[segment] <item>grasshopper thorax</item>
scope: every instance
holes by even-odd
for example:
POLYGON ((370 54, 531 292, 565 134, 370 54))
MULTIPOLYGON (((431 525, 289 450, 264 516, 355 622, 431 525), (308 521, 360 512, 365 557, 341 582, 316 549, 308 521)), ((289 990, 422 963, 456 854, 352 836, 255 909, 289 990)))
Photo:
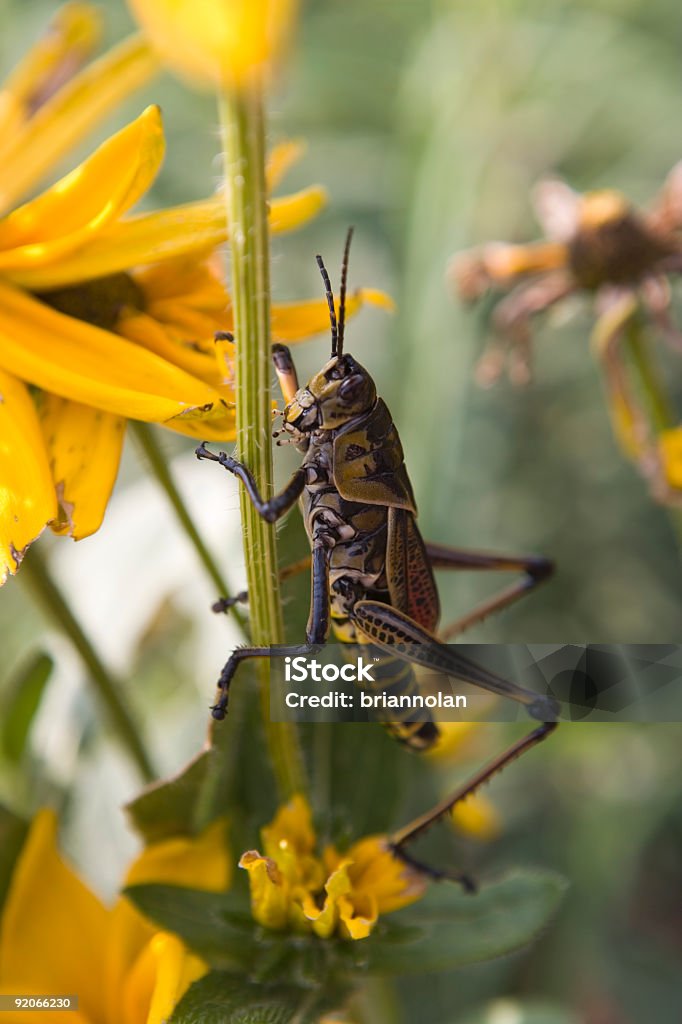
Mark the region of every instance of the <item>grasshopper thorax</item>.
POLYGON ((313 376, 304 388, 299 389, 293 399, 286 407, 284 413, 284 429, 291 432, 308 433, 317 430, 335 430, 349 421, 370 411, 373 407, 377 397, 375 384, 368 372, 349 353, 339 356, 334 356, 317 374, 313 376))

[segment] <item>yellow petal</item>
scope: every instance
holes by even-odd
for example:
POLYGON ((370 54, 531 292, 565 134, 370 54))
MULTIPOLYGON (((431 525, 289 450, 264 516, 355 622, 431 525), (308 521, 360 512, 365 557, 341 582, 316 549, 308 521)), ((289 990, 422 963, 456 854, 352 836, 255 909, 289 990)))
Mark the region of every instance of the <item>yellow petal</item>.
POLYGON ((281 233, 290 231, 300 228, 317 215, 327 203, 328 195, 327 190, 320 186, 311 186, 288 196, 272 199, 269 204, 269 218, 270 230, 274 233, 281 233))
POLYGON ((251 900, 251 908, 254 919, 265 927, 276 930, 285 929, 289 920, 289 887, 274 861, 252 850, 244 853, 240 859, 238 866, 248 871, 251 900))
POLYGON ((225 891, 231 883, 232 870, 227 841, 227 822, 225 818, 216 820, 196 837, 174 837, 148 845, 131 866, 126 877, 126 886, 150 882, 171 884, 215 892, 225 891))
POLYGON ((43 394, 39 414, 55 487, 59 502, 59 515, 52 525, 54 533, 71 535, 77 541, 92 534, 100 527, 117 476, 125 432, 125 420, 121 417, 50 394, 43 394))
POLYGON ((171 69, 198 86, 213 88, 222 84, 238 85, 248 78, 263 71, 267 62, 274 58, 282 47, 295 16, 297 4, 294 0, 129 0, 130 7, 161 56, 171 69))
MULTIPOLYGON (((283 342, 294 342, 318 333, 329 331, 329 312, 326 299, 322 298, 287 304, 274 303, 271 308, 273 340, 283 342)), ((392 312, 395 307, 389 296, 379 290, 362 288, 348 295, 346 301, 346 317, 351 318, 365 304, 375 305, 392 312)), ((338 300, 336 306, 338 316, 338 300)))
POLYGON ((146 975, 140 966, 140 961, 157 931, 157 927, 140 913, 126 897, 117 900, 111 912, 107 936, 106 953, 103 966, 104 980, 102 1003, 107 1024, 119 1024, 127 1019, 124 1015, 123 1006, 126 1001, 139 1003, 141 987, 145 990, 147 999, 142 1016, 130 1018, 144 1020, 149 1006, 153 981, 144 986, 140 979, 146 975), (136 979, 129 981, 134 973, 136 979))
POLYGON ((80 1011, 90 1021, 101 1020, 103 965, 108 916, 105 908, 60 858, 56 846, 56 818, 51 811, 43 810, 36 816, 14 870, 2 917, 2 930, 0 938, 0 980, 5 992, 78 994, 80 1011))
POLYGON ((368 836, 352 845, 347 854, 350 863, 349 874, 353 888, 353 900, 360 904, 364 898, 375 899, 379 913, 386 913, 402 908, 422 897, 426 889, 426 882, 423 875, 411 869, 402 861, 390 852, 384 836, 368 836))
POLYGON ((0 269, 6 272, 32 266, 44 266, 79 248, 137 202, 154 180, 163 158, 164 142, 160 113, 158 107, 148 107, 141 116, 106 141, 86 160, 40 196, 14 211, 0 223, 0 269))
POLYGON ((228 383, 227 374, 221 371, 214 354, 209 355, 197 350, 196 346, 173 339, 171 331, 150 315, 143 313, 130 316, 124 316, 119 322, 116 329, 118 333, 205 382, 216 388, 222 387, 228 383))
POLYGON ((489 841, 498 837, 501 830, 501 824, 499 814, 493 803, 484 795, 476 794, 463 801, 456 804, 452 811, 452 821, 459 830, 479 840, 489 841))
POLYGON ((300 794, 296 794, 288 803, 280 808, 270 825, 261 830, 262 839, 268 856, 275 858, 280 851, 291 849, 299 856, 312 853, 315 847, 316 838, 312 823, 312 814, 306 799, 300 794))
POLYGON ((659 448, 667 481, 671 487, 682 490, 682 426, 664 431, 658 437, 659 448))
MULTIPOLYGON (((4 107, 5 98, 11 97, 22 112, 24 118, 30 117, 80 66, 90 55, 99 41, 101 33, 101 20, 95 8, 83 3, 68 3, 58 10, 50 22, 46 32, 14 69, 5 82, 0 97, 0 109, 4 107)), ((5 127, 0 116, 0 128, 3 132, 3 139, 8 137, 4 134, 5 127)))
POLYGON ((87 132, 99 125, 108 112, 155 73, 159 63, 142 36, 134 36, 124 41, 75 76, 42 105, 24 126, 9 137, 3 134, 3 158, 0 170, 0 212, 9 209, 23 196, 32 189, 87 132))
POLYGON ((268 193, 273 191, 280 182, 292 165, 300 160, 306 148, 305 143, 300 140, 288 140, 276 145, 269 154, 266 164, 266 177, 268 193))
POLYGON ((189 411, 215 406, 222 409, 220 396, 211 388, 149 352, 113 334, 57 312, 44 304, 5 284, 0 284, 0 365, 14 372, 23 379, 47 391, 129 418, 161 422, 189 411))
POLYGON ((25 550, 57 514, 57 501, 46 452, 34 404, 25 386, 11 375, 0 369, 0 583, 6 579, 8 573, 15 573, 25 550))
POLYGON ((456 758, 468 744, 479 729, 479 723, 469 722, 441 722, 439 726, 439 736, 436 744, 424 755, 435 760, 456 758))
MULTIPOLYGON (((211 199, 183 205, 127 219, 112 226, 100 233, 76 252, 65 255, 53 265, 17 266, 6 272, 12 281, 35 292, 107 275, 150 263, 163 261, 191 253, 204 255, 207 250, 221 245, 227 238, 225 205, 222 199, 211 199)), ((318 186, 312 186, 291 196, 275 199, 270 202, 270 224, 274 234, 300 226, 319 212, 326 200, 326 191, 318 186)))
MULTIPOLYGON (((174 935, 166 933, 158 933, 151 942, 151 953, 155 962, 155 977, 146 1024, 166 1024, 172 1011, 193 982, 208 973, 209 967, 202 959, 189 952, 180 940, 174 935)), ((141 1022, 144 1018, 132 1018, 141 1022)))

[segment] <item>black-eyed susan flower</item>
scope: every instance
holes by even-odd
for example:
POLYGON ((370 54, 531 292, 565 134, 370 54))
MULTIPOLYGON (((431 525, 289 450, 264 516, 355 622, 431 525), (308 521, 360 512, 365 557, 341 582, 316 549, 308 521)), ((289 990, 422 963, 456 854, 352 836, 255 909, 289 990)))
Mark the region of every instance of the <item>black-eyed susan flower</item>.
POLYGON ((524 384, 530 376, 531 318, 578 292, 591 296, 597 318, 593 335, 593 349, 604 371, 613 429, 626 455, 636 462, 658 501, 680 501, 680 433, 674 421, 663 423, 660 408, 652 414, 642 403, 631 381, 622 341, 638 332, 641 321, 649 324, 678 352, 682 351, 682 333, 672 320, 670 278, 682 271, 682 163, 675 166, 648 211, 636 210, 621 193, 610 189, 578 194, 558 179, 539 183, 534 194, 536 214, 545 231, 545 240, 526 245, 492 243, 454 257, 449 273, 462 299, 473 302, 491 288, 506 294, 496 302, 492 316, 496 337, 484 354, 476 371, 480 384, 491 385, 507 364, 512 381, 524 384))
POLYGON ((311 932, 324 939, 334 935, 348 939, 363 939, 370 934, 380 915, 399 909, 419 899, 425 891, 425 879, 391 854, 384 836, 368 836, 355 843, 343 855, 330 845, 319 855, 309 807, 303 796, 297 795, 281 808, 270 825, 262 829, 261 835, 264 852, 246 851, 238 864, 249 872, 252 913, 258 923, 269 929, 311 932))
POLYGON ((129 5, 160 55, 171 68, 195 84, 213 89, 227 86, 238 87, 246 81, 263 75, 277 58, 290 33, 298 5, 296 0, 129 0, 129 5))
MULTIPOLYGON (((15 867, 0 920, 0 993, 29 995, 78 994, 78 1011, 68 1015, 80 1024, 163 1024, 191 983, 209 970, 206 964, 184 946, 175 935, 157 930, 124 896, 108 909, 58 854, 56 838, 57 822, 53 812, 45 810, 36 815, 15 867)), ((221 819, 194 838, 180 837, 167 839, 148 846, 131 865, 126 876, 126 885, 150 882, 190 886, 214 893, 226 890, 231 882, 231 862, 226 843, 226 823, 221 819)), ((36 1024, 44 1019, 44 1010, 5 1011, 7 1023, 36 1024)))
MULTIPOLYGON (((159 108, 150 107, 57 183, 0 218, 0 582, 16 571, 28 546, 49 523, 55 531, 80 539, 98 530, 116 477, 127 418, 160 423, 192 436, 228 440, 234 436, 232 353, 227 346, 215 346, 213 333, 232 327, 231 305, 215 263, 214 251, 227 237, 221 197, 151 213, 127 215, 157 175, 165 151, 159 108)), ((137 36, 94 63, 78 71, 96 34, 94 16, 86 5, 70 5, 57 18, 47 39, 11 76, 0 106, 0 116, 16 126, 8 158, 0 169, 0 203, 3 209, 40 180, 52 161, 57 159, 118 100, 152 73, 157 63, 137 36)), ((275 337, 292 342, 326 327, 324 301, 272 307, 275 337)), ((270 230, 287 231, 312 217, 325 201, 324 189, 312 187, 270 203, 270 230)), ((273 153, 269 183, 273 187, 300 149, 289 143, 273 153)), ((362 291, 355 296, 354 308, 376 295, 362 291)))

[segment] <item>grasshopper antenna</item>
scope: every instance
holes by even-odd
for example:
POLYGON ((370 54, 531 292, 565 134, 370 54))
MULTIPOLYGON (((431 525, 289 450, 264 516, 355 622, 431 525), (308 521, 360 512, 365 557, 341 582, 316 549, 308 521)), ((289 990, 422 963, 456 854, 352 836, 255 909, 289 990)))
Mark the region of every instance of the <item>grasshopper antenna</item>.
POLYGON ((353 235, 354 229, 351 225, 348 230, 345 243, 342 263, 339 300, 338 340, 337 347, 337 353, 339 357, 342 355, 345 329, 345 310, 347 278, 350 245, 353 235))
POLYGON ((329 276, 322 258, 318 253, 316 260, 325 285, 325 291, 329 309, 331 329, 332 343, 331 354, 332 358, 336 357, 338 353, 338 332, 333 293, 329 276))

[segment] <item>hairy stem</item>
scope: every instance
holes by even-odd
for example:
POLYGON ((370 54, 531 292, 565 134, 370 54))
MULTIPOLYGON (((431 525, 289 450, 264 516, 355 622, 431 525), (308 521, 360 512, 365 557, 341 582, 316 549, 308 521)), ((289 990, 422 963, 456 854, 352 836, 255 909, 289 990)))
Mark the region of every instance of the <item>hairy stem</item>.
MULTIPOLYGON (((226 89, 220 97, 225 179, 225 193, 232 262, 232 289, 236 346, 236 400, 237 446, 240 460, 251 470, 265 499, 274 491, 271 441, 269 241, 266 200, 264 119, 262 89, 255 81, 236 91, 226 89)), ((244 492, 240 490, 245 561, 247 573, 252 640, 255 645, 270 645, 284 642, 274 527, 262 520, 244 492)), ((265 723, 272 762, 282 796, 286 798, 304 787, 303 764, 294 723, 277 723, 269 721, 269 664, 261 658, 259 664, 265 723)))

